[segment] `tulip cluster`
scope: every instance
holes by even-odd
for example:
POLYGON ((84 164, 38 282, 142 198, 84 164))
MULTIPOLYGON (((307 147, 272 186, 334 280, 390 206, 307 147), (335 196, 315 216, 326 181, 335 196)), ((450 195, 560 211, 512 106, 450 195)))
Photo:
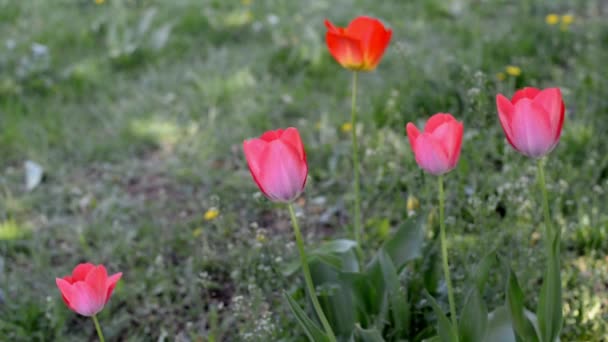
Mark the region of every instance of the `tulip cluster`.
MULTIPOLYGON (((301 136, 296 128, 291 128, 268 131, 258 138, 245 140, 243 147, 251 175, 262 193, 271 201, 287 203, 292 219, 307 289, 317 317, 323 326, 323 332, 311 321, 302 317, 303 312, 291 298, 287 298, 294 313, 311 340, 325 339, 336 342, 335 334, 318 300, 308 265, 308 261, 293 208, 292 203, 304 191, 308 170, 308 166, 301 136)), ((448 113, 437 113, 428 119, 422 130, 418 129, 414 123, 407 123, 406 130, 410 147, 420 168, 438 178, 441 254, 450 310, 450 320, 445 316, 433 298, 429 297, 439 318, 438 333, 442 341, 470 340, 467 318, 463 316, 459 326, 449 268, 444 217, 444 197, 443 176, 456 168, 460 156, 464 130, 464 125, 448 113)), ((518 91, 509 99, 499 93, 496 98, 498 118, 508 142, 515 150, 528 157, 539 159, 553 150, 558 145, 564 119, 565 108, 559 88, 538 89, 529 87, 518 91)), ((384 26, 379 20, 368 17, 357 17, 345 28, 338 27, 326 19, 326 41, 329 52, 341 66, 354 72, 353 82, 351 128, 353 136, 353 155, 355 202, 354 218, 356 243, 361 255, 359 186, 355 112, 357 71, 375 71, 391 39, 392 31, 384 26)), ((543 164, 539 162, 539 182, 544 198, 548 266, 541 294, 541 303, 536 315, 538 323, 533 323, 525 316, 522 304, 513 299, 514 295, 521 292, 515 279, 510 280, 506 296, 513 329, 512 340, 534 340, 552 342, 558 338, 561 327, 561 281, 559 275, 559 231, 552 228, 548 208, 544 177, 543 164), (538 329, 527 329, 534 324, 538 324, 538 329)), ((483 328, 476 329, 483 332, 471 340, 482 339, 486 332, 487 320, 484 315, 483 322, 472 322, 483 328)))

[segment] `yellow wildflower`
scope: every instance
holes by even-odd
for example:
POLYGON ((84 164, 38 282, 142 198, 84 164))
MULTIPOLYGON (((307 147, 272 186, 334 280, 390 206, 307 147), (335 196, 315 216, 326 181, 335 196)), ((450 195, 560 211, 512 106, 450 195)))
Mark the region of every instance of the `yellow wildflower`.
POLYGON ((207 221, 210 221, 216 219, 219 215, 219 210, 216 208, 210 208, 210 209, 206 211, 204 215, 204 219, 207 221))
POLYGON ((565 14, 567 15, 562 15, 561 20, 562 24, 564 25, 568 25, 572 24, 574 20, 574 16, 570 14, 565 14))
POLYGON ((197 237, 198 237, 202 234, 203 230, 201 227, 197 227, 199 228, 194 229, 192 233, 192 236, 196 238, 197 237))
POLYGON ((549 25, 555 25, 559 23, 560 19, 559 15, 552 13, 550 14, 548 14, 545 18, 545 22, 549 25))
POLYGON ((506 79, 506 76, 504 72, 500 72, 496 74, 496 78, 500 81, 502 81, 506 79))
POLYGON ((521 75, 521 68, 511 65, 507 65, 509 66, 506 66, 505 70, 508 75, 516 77, 521 75))
POLYGON ((414 196, 410 195, 407 200, 407 210, 410 211, 415 211, 420 207, 420 203, 418 199, 414 196))
POLYGON ((348 132, 352 131, 352 124, 349 122, 347 122, 343 124, 342 123, 341 128, 342 132, 348 132))
POLYGON ((266 237, 262 232, 258 232, 256 235, 256 241, 260 243, 262 243, 266 242, 266 237))

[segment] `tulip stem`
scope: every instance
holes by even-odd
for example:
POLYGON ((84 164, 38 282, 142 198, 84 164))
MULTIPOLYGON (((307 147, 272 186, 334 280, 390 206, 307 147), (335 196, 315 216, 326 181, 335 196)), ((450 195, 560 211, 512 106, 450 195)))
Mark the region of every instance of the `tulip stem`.
POLYGON ((443 175, 438 176, 439 198, 439 212, 440 232, 440 236, 442 259, 444 274, 447 287, 450 312, 451 319, 454 329, 458 328, 457 327, 457 320, 455 304, 452 284, 450 274, 448 259, 444 215, 445 197, 443 183, 443 175))
POLYGON ((304 247, 304 244, 292 203, 288 203, 288 207, 291 218, 296 240, 296 244, 299 252, 302 268, 307 289, 317 315, 330 339, 330 342, 335 342, 337 341, 332 329, 324 313, 318 300, 312 279, 304 247))
POLYGON ((361 208, 360 191, 359 168, 359 163, 356 118, 356 108, 357 88, 358 72, 354 70, 352 80, 351 116, 351 126, 352 148, 353 169, 354 175, 354 191, 355 195, 354 214, 354 233, 358 251, 361 255, 361 236, 362 232, 361 221, 361 208))
POLYGON ((559 229, 555 230, 551 222, 550 212, 548 202, 548 197, 546 188, 546 184, 544 170, 544 163, 542 159, 538 159, 538 181, 541 193, 542 193, 542 202, 545 224, 545 234, 546 246, 548 254, 548 258, 551 254, 551 244, 554 238, 556 238, 556 233, 558 239, 560 239, 561 232, 559 229))
POLYGON ((105 342, 105 341, 100 325, 96 316, 97 315, 93 315, 92 318, 94 322, 96 329, 100 342, 105 342))

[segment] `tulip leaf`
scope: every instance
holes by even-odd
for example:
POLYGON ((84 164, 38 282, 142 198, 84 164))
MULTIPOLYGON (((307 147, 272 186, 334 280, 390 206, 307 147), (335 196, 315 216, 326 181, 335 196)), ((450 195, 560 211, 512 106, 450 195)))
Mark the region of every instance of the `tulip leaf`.
POLYGON ((401 288, 397 271, 390 258, 382 249, 379 253, 378 258, 381 268, 385 285, 385 295, 386 295, 390 311, 393 315, 394 329, 394 334, 398 336, 407 331, 410 319, 409 302, 408 304, 406 296, 400 289, 401 288))
POLYGON ((383 342, 385 341, 382 336, 380 332, 376 329, 364 329, 358 324, 356 324, 356 333, 359 339, 363 342, 383 342))
POLYGON ((405 263, 420 256, 422 250, 424 239, 424 225, 426 218, 421 214, 417 219, 413 218, 408 220, 402 225, 398 229, 394 235, 390 239, 386 241, 382 248, 391 258, 393 263, 398 271, 402 269, 405 263))
POLYGON ((331 240, 323 243, 317 248, 312 251, 312 253, 319 254, 342 253, 346 252, 352 248, 356 247, 357 243, 356 241, 347 239, 334 239, 336 240, 331 240))
POLYGON ((460 341, 483 341, 486 334, 488 315, 487 308, 478 288, 471 288, 466 298, 459 322, 459 331, 460 341))
POLYGON ((529 342, 539 341, 537 333, 532 323, 525 314, 524 302, 524 296, 514 272, 509 267, 509 276, 507 281, 506 298, 506 306, 508 310, 512 324, 513 329, 516 335, 517 336, 524 341, 531 341, 529 342))
POLYGON ((489 314, 488 317, 487 333, 484 339, 479 341, 488 342, 494 342, 498 341, 505 342, 517 342, 513 330, 508 308, 501 306, 489 314))
MULTIPOLYGON (((327 318, 335 333, 339 335, 346 335, 351 334, 356 320, 356 311, 355 304, 352 293, 352 286, 344 281, 342 275, 342 271, 326 263, 319 259, 310 263, 310 269, 314 284, 316 284, 320 291, 318 297, 327 318)), ((345 253, 341 256, 344 256, 346 260, 348 257, 355 258, 354 253, 345 253)))
POLYGON ((478 289, 480 294, 484 293, 486 283, 489 276, 492 265, 496 262, 496 253, 493 251, 483 257, 481 261, 477 265, 473 273, 473 278, 478 289))
POLYGON ((316 323, 312 321, 300 307, 294 299, 288 294, 284 292, 284 297, 285 297, 292 312, 296 318, 299 324, 302 328, 308 337, 310 341, 315 342, 324 342, 329 341, 328 336, 318 327, 316 323))
POLYGON ((439 305, 433 297, 429 293, 425 291, 425 295, 427 299, 430 303, 436 315, 438 320, 437 325, 437 330, 439 341, 444 342, 458 342, 458 336, 455 329, 439 305))
POLYGON ((563 322, 562 311, 562 302, 560 264, 560 245, 559 236, 555 235, 551 245, 550 256, 547 261, 547 267, 542 285, 538 303, 537 314, 539 325, 540 334, 543 341, 555 341, 559 336, 563 322))
MULTIPOLYGON (((335 240, 331 240, 324 243, 320 246, 314 249, 307 251, 308 261, 310 263, 319 259, 326 263, 331 265, 337 269, 343 269, 342 259, 339 255, 347 252, 353 249, 356 245, 356 241, 345 239, 337 239, 335 240)), ((294 260, 283 267, 282 272, 285 277, 290 276, 297 272, 301 266, 299 260, 294 260)))
POLYGON ((349 291, 352 295, 352 304, 356 313, 356 321, 367 327, 371 323, 372 317, 377 312, 376 307, 379 301, 378 298, 376 288, 370 285, 369 277, 366 273, 350 272, 340 272, 340 279, 344 288, 340 291, 349 291))

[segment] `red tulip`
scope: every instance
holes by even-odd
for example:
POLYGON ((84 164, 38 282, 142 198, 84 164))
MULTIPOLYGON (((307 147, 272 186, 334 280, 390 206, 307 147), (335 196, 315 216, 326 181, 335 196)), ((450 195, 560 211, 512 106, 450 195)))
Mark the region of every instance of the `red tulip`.
POLYGON ((406 128, 411 147, 415 155, 416 161, 421 168, 434 175, 440 175, 451 171, 456 165, 460 156, 463 133, 463 123, 457 121, 450 113, 437 113, 428 120, 422 133, 413 123, 408 123, 406 128))
POLYGON ((497 95, 496 100, 499 118, 507 139, 511 146, 524 155, 535 158, 544 156, 553 150, 559 141, 564 119, 565 108, 560 89, 556 88, 549 88, 542 90, 536 88, 528 87, 516 92, 510 101, 501 94, 497 95))
POLYGON ((363 71, 370 71, 375 69, 389 43, 392 33, 392 31, 384 26, 378 19, 364 16, 360 16, 356 18, 345 28, 338 27, 326 19, 325 24, 327 28, 326 39, 326 43, 330 52, 337 62, 347 69, 363 71))
POLYGON ((251 175, 260 189, 270 200, 278 202, 290 202, 299 196, 304 189, 308 172, 308 167, 304 147, 297 129, 292 127, 284 129, 266 132, 259 138, 245 140, 243 144, 244 151, 251 175))
POLYGON ((65 304, 72 310, 84 316, 93 316, 100 312, 111 296, 116 284, 121 277, 123 273, 117 273, 109 277, 105 268, 103 265, 96 266, 90 263, 83 263, 75 267, 71 276, 66 276, 62 278, 56 278, 56 283, 61 293, 65 304))

